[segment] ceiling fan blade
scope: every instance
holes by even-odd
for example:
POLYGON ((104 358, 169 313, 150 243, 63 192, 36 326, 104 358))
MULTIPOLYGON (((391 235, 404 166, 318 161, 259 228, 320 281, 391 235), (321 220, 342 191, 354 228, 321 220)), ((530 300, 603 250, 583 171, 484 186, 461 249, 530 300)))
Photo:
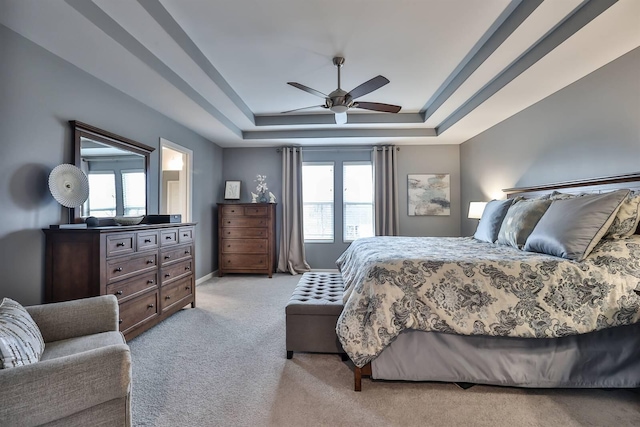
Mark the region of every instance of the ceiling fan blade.
POLYGON ((373 78, 366 82, 360 85, 349 92, 349 96, 353 99, 363 96, 378 89, 383 86, 389 83, 388 79, 380 75, 373 78))
POLYGON ((358 102, 353 106, 356 108, 360 108, 375 111, 393 113, 398 113, 402 107, 400 106, 388 104, 371 102, 358 102))
POLYGON ((282 114, 289 113, 302 110, 310 109, 314 108, 318 108, 322 107, 323 108, 328 108, 324 105, 313 105, 315 106, 304 107, 286 111, 280 113, 282 114))
POLYGON ((299 83, 293 82, 286 83, 294 87, 309 93, 323 98, 327 98, 328 96, 314 89, 308 87, 299 83))

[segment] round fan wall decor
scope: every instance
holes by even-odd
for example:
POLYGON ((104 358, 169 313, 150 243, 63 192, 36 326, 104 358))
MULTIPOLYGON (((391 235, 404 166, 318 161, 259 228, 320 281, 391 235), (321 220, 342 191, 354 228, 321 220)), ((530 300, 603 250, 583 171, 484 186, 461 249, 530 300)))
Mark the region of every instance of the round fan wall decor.
POLYGON ((62 164, 55 167, 50 174, 48 182, 50 191, 54 198, 62 205, 69 208, 76 208, 82 205, 89 197, 89 186, 88 179, 84 172, 79 168, 70 164, 62 164))

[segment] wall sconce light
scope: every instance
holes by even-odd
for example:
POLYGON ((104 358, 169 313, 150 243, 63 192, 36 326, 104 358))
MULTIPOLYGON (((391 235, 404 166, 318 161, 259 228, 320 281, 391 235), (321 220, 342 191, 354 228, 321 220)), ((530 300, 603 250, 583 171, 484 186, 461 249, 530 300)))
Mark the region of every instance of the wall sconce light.
POLYGON ((469 206, 468 217, 470 219, 481 219, 484 210, 487 204, 487 202, 470 202, 469 206))

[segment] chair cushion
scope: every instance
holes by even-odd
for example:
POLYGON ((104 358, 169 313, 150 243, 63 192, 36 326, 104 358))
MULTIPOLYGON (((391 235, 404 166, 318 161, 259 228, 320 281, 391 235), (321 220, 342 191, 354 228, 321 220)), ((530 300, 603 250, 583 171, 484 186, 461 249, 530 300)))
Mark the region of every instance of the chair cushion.
POLYGON ((111 345, 122 344, 126 344, 121 332, 111 331, 101 333, 51 342, 47 343, 47 347, 42 356, 41 360, 49 360, 67 356, 111 345))
POLYGON ((23 306, 16 302, 8 298, 4 298, 0 304, 0 369, 22 366, 38 362, 42 355, 45 348, 45 343, 38 327, 32 318, 23 306))

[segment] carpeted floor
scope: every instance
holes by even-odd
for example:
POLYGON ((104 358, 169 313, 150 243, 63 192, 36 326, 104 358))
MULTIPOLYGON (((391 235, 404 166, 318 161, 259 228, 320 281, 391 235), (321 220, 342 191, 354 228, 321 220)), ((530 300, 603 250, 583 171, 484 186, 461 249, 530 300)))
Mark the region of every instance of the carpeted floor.
POLYGON ((262 276, 231 275, 223 278, 215 278, 197 288, 197 308, 183 310, 130 342, 133 360, 133 389, 132 398, 133 424, 139 426, 482 426, 640 426, 640 394, 634 391, 620 390, 537 390, 482 386, 463 390, 452 384, 393 382, 363 380, 363 392, 353 392, 353 365, 336 355, 295 354, 293 360, 287 360, 285 352, 284 308, 300 276, 276 275, 272 280, 262 276))

